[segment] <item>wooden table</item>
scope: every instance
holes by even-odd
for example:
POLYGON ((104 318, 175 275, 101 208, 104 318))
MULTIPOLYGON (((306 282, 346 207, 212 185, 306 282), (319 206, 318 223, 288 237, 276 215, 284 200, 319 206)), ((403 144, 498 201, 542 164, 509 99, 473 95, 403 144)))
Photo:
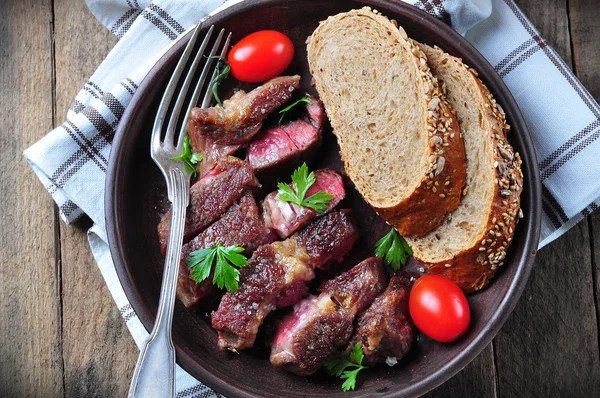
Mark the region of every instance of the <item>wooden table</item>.
MULTIPOLYGON (((116 42, 116 38, 93 17, 82 0, 2 0, 0 4, 0 199, 6 211, 0 222, 0 397, 98 396, 102 397, 125 396, 137 356, 137 350, 91 256, 86 239, 86 222, 70 227, 59 221, 56 207, 23 158, 22 151, 62 121, 74 96, 116 42)), ((600 316, 598 275, 600 271, 600 211, 539 252, 527 287, 514 312, 491 344, 464 370, 428 395, 485 397, 502 396, 600 396, 600 367, 599 334, 600 316)), ((520 7, 576 73, 595 98, 600 100, 600 3, 596 0, 518 0, 520 7)))

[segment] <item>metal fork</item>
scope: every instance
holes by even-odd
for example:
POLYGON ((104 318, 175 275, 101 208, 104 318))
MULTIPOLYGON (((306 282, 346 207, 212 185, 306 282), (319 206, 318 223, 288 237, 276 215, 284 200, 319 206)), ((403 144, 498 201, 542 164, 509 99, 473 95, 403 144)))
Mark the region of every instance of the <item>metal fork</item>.
MULTIPOLYGON (((200 60, 205 60, 204 67, 193 92, 186 112, 183 116, 187 119, 189 112, 197 103, 207 77, 212 68, 214 57, 221 44, 225 31, 220 31, 207 58, 204 54, 214 30, 214 26, 210 27, 191 64, 177 97, 169 117, 168 113, 174 96, 202 28, 200 23, 195 29, 176 67, 161 101, 153 127, 151 141, 151 156, 163 174, 167 182, 168 198, 171 203, 171 216, 168 245, 166 254, 160 298, 155 325, 148 339, 141 349, 129 390, 128 397, 172 397, 175 393, 175 352, 171 332, 177 280, 183 239, 186 209, 189 203, 190 175, 183 162, 169 160, 181 153, 187 128, 187 121, 183 122, 176 137, 176 128, 181 112, 200 60), (168 125, 163 139, 163 124, 168 118, 168 125)), ((213 98, 209 83, 202 102, 202 107, 207 107, 213 98)), ((225 56, 231 38, 231 32, 227 37, 220 53, 221 56, 225 56)), ((214 69, 212 79, 217 75, 214 69)))

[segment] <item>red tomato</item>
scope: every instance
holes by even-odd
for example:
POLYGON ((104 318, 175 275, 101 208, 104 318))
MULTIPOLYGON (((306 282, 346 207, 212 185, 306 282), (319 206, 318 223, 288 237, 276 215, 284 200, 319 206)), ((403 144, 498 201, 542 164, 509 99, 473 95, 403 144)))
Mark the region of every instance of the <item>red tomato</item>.
POLYGON ((468 302, 462 290, 451 280, 442 276, 430 274, 420 277, 413 285, 409 298, 409 308, 410 314, 416 326, 426 335, 439 342, 451 342, 461 337, 467 329, 470 321, 470 310, 468 302))
POLYGON ((245 37, 233 46, 228 56, 228 62, 231 67, 231 71, 234 77, 242 82, 255 83, 263 82, 277 76, 281 73, 289 66, 294 54, 294 47, 292 42, 285 34, 272 30, 265 30, 255 32, 245 37))

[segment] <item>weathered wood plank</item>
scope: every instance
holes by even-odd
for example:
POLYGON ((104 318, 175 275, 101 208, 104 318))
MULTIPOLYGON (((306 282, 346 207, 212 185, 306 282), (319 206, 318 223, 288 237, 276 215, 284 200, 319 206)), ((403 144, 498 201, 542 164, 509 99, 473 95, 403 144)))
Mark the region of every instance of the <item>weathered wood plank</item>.
POLYGON ((588 216, 588 222, 590 226, 591 247, 592 255, 592 261, 594 280, 595 297, 594 297, 596 308, 596 321, 599 329, 598 342, 600 346, 600 281, 599 283, 600 275, 600 211, 596 211, 590 216, 588 216))
POLYGON ((52 126, 52 12, 51 1, 25 0, 2 1, 0 24, 0 117, 2 124, 0 139, 0 201, 6 210, 0 220, 0 331, 0 396, 15 397, 21 396, 36 397, 61 396, 63 392, 60 330, 60 307, 57 254, 55 244, 55 213, 52 201, 22 156, 22 151, 43 136, 52 126))
POLYGON ((574 66, 574 69, 578 77, 584 85, 598 101, 600 98, 600 5, 597 0, 569 0, 569 15, 574 66))
POLYGON ((61 230, 63 309, 63 348, 65 383, 65 396, 70 397, 122 397, 127 395, 129 384, 137 358, 138 351, 112 298, 89 249, 85 231, 89 225, 67 226, 63 224, 61 230))
MULTIPOLYGON (((596 100, 600 102, 600 8, 596 0, 570 0, 569 5, 569 14, 573 52, 574 69, 578 77, 596 100)), ((587 218, 590 228, 590 241, 592 253, 592 262, 594 275, 595 291, 596 316, 597 324, 600 324, 600 285, 599 281, 600 275, 600 212, 597 211, 587 218)))
MULTIPOLYGON (((600 396, 600 365, 594 302, 588 227, 585 221, 539 252, 527 287, 515 310, 495 340, 497 362, 499 396, 600 396)), ((566 0, 529 0, 518 2, 525 13, 541 32, 543 36, 558 52, 568 64, 572 65, 566 0)))
MULTIPOLYGON (((89 396, 125 396, 137 357, 137 349, 109 292, 90 252, 85 231, 88 225, 67 226, 61 223, 60 230, 61 234, 63 310, 63 329, 62 333, 65 382, 65 395, 74 397, 89 396)), ((116 42, 116 38, 94 18, 83 1, 54 0, 56 30, 55 39, 57 72, 56 77, 56 120, 61 123, 69 106, 77 93, 116 42)))

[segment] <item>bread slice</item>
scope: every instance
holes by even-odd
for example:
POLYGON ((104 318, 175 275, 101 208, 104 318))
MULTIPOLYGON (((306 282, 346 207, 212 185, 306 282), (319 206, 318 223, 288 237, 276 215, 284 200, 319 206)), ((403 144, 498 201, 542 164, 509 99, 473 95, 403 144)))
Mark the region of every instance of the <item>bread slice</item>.
POLYGON ((448 214, 441 225, 423 237, 406 239, 413 249, 415 258, 421 261, 430 272, 444 275, 455 281, 466 292, 482 289, 493 276, 497 268, 502 265, 508 247, 511 241, 518 218, 523 180, 520 157, 507 141, 506 134, 510 128, 506 123, 504 112, 478 77, 476 72, 454 57, 437 48, 421 44, 420 48, 426 53, 431 70, 444 85, 448 100, 452 104, 461 127, 466 150, 467 181, 460 207, 448 214))
POLYGON ((339 144, 346 172, 366 201, 389 223, 404 235, 423 235, 440 224, 446 212, 454 209, 459 205, 461 192, 466 178, 463 140, 453 111, 436 80, 429 71, 425 54, 408 38, 404 30, 383 16, 367 7, 335 15, 322 22, 307 40, 307 51, 310 70, 339 144))

